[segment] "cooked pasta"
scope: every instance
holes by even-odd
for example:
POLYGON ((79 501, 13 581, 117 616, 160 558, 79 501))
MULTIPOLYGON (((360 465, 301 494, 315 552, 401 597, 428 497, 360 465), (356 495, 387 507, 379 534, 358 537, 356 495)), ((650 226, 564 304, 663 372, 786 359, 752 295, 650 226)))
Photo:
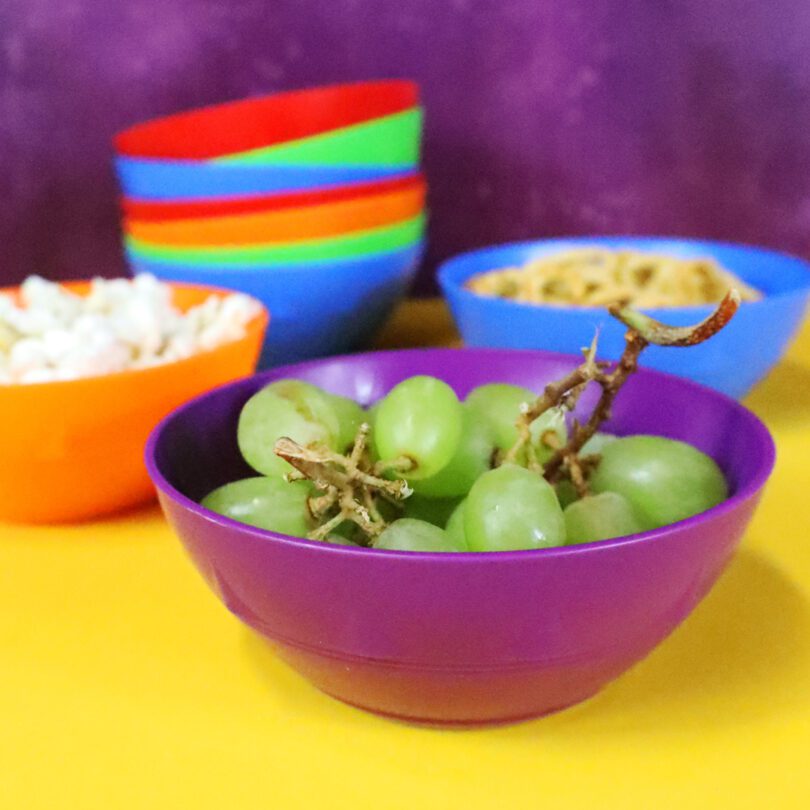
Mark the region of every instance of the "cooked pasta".
POLYGON ((628 303, 640 308, 654 308, 692 306, 719 302, 731 287, 736 288, 744 301, 759 300, 763 295, 711 259, 668 256, 625 250, 616 251, 596 247, 571 250, 539 257, 520 267, 508 267, 479 274, 469 279, 466 286, 475 293, 526 302, 566 306, 602 307, 617 302, 628 303))

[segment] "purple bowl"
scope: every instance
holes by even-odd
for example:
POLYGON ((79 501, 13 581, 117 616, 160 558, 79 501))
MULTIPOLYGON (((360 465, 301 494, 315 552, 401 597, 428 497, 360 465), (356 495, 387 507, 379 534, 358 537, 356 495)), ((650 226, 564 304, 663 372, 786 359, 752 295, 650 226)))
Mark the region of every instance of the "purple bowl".
POLYGON ((376 353, 325 359, 277 369, 215 389, 174 411, 154 430, 147 447, 147 464, 166 515, 203 577, 229 610, 272 642, 280 657, 324 692, 369 711, 415 722, 446 725, 474 725, 514 721, 555 711, 587 699, 646 655, 679 625, 709 590, 729 560, 747 525, 774 463, 774 445, 766 428, 753 414, 726 396, 682 379, 643 369, 631 378, 618 399, 609 428, 618 433, 653 433, 687 441, 714 457, 727 476, 733 494, 727 501, 703 514, 653 532, 598 543, 542 550, 457 555, 376 551, 306 541, 251 528, 205 510, 196 502, 213 488, 249 473, 234 442, 239 411, 249 396, 271 380, 294 376, 369 404, 407 376, 429 373, 445 380, 461 395, 483 382, 507 381, 537 389, 576 365, 578 358, 542 352, 431 349, 376 353))

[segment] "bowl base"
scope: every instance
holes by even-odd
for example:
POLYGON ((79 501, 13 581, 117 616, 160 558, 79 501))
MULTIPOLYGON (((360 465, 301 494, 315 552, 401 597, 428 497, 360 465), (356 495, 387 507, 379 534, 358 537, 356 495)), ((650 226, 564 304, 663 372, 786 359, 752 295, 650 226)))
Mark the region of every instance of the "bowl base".
POLYGON ((532 721, 564 711, 589 700, 596 696, 599 690, 558 707, 530 713, 499 718, 467 720, 438 719, 424 718, 391 713, 348 700, 338 695, 319 689, 324 694, 353 708, 406 725, 443 730, 455 730, 459 731, 494 728, 508 726, 532 721))
POLYGON ((625 668, 623 663, 620 669, 534 666, 480 671, 426 668, 365 659, 337 657, 269 639, 264 636, 279 657, 323 693, 353 707, 403 723, 441 728, 475 728, 512 724, 534 719, 569 708, 590 698, 625 668))

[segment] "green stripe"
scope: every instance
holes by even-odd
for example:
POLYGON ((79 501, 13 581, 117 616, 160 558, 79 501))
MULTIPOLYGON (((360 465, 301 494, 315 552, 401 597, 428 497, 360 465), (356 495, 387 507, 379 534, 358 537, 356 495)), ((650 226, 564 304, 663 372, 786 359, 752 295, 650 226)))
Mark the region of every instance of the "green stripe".
POLYGON ((278 243, 262 244, 248 247, 182 248, 168 248, 126 236, 124 242, 127 252, 135 258, 170 263, 208 265, 283 263, 302 263, 378 253, 394 250, 416 242, 423 237, 426 216, 421 215, 394 225, 329 239, 314 240, 298 243, 278 243))
POLYGON ((330 131, 319 135, 218 158, 212 162, 229 165, 271 164, 276 165, 319 165, 323 166, 354 165, 412 166, 418 164, 423 118, 423 109, 413 108, 368 122, 330 131))

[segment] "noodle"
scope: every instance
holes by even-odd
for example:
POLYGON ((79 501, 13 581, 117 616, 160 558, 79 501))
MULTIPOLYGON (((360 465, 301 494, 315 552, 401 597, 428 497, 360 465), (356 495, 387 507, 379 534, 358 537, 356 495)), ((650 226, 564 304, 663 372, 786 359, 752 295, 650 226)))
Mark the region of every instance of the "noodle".
POLYGON ((603 307, 616 302, 627 303, 642 308, 694 306, 719 302, 732 286, 738 290, 743 301, 759 300, 763 295, 709 258, 685 258, 630 251, 614 251, 601 248, 580 248, 540 257, 520 267, 509 267, 478 274, 469 279, 466 286, 475 293, 525 302, 567 306, 603 307))

